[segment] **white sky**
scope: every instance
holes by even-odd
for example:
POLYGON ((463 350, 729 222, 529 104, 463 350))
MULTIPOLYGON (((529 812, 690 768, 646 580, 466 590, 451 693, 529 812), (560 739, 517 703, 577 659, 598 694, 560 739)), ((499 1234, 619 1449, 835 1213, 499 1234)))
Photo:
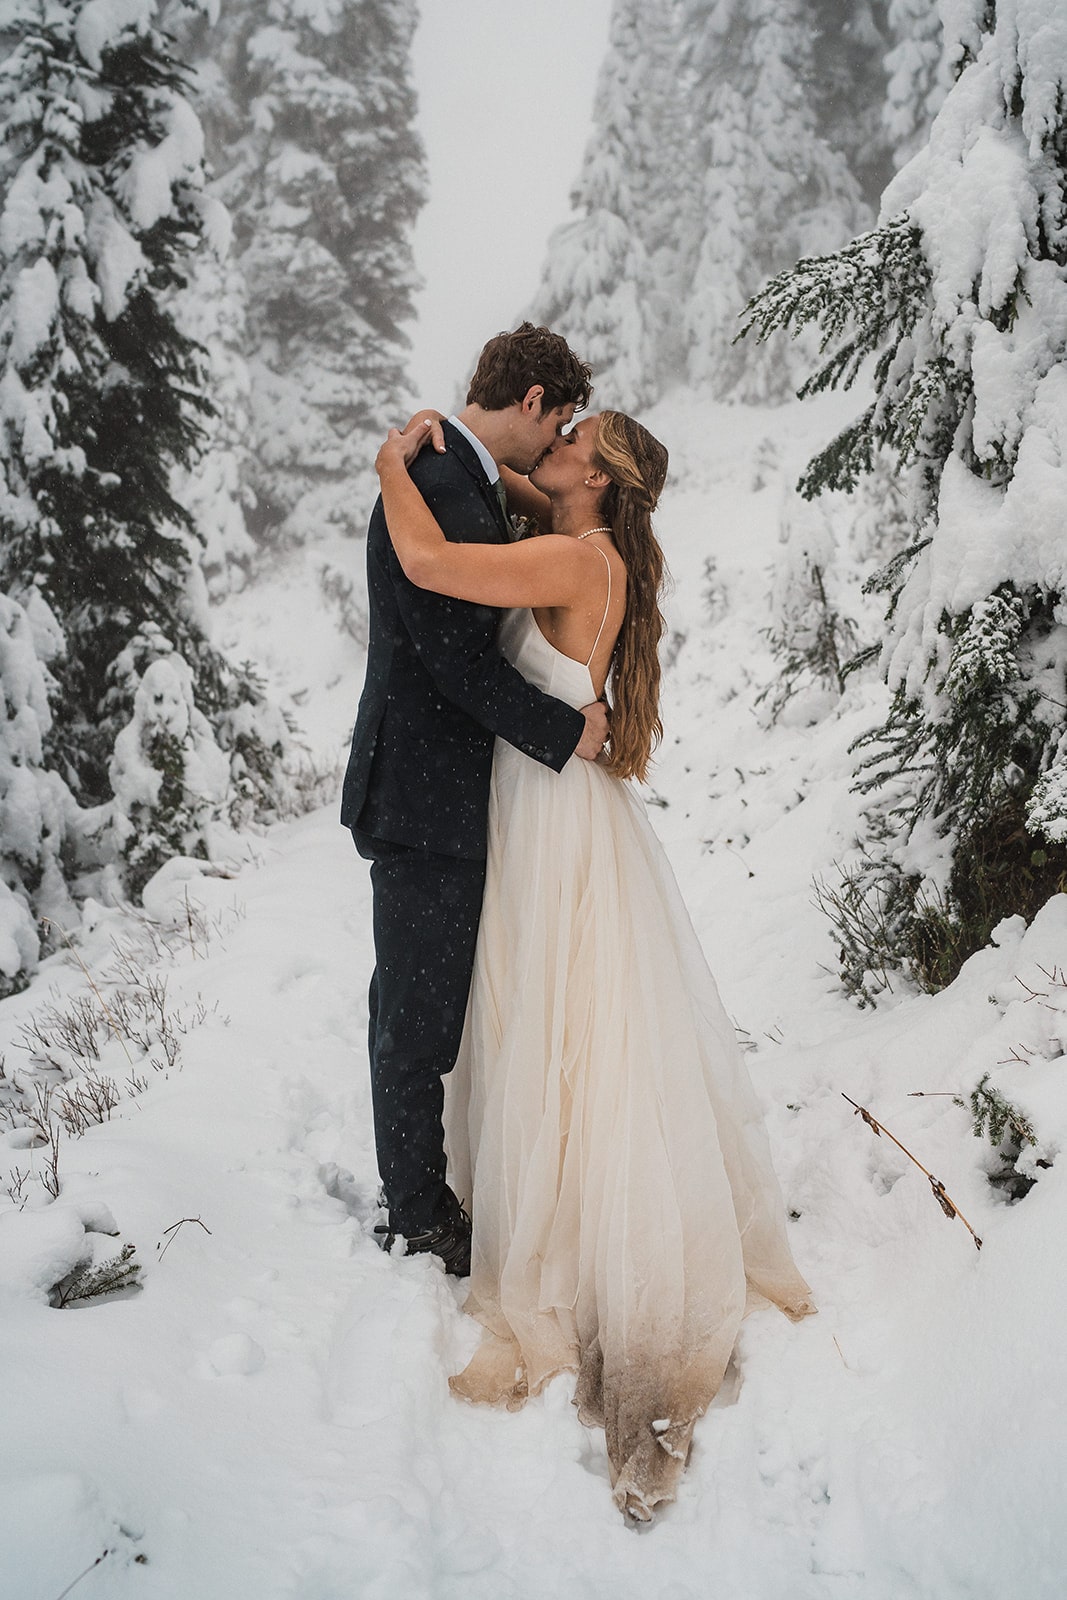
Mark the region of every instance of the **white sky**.
POLYGON ((607 40, 611 0, 422 0, 422 17, 413 45, 415 83, 420 103, 419 124, 429 160, 430 195, 415 232, 416 264, 427 285, 419 298, 410 365, 419 402, 451 407, 459 385, 465 386, 480 346, 493 334, 516 323, 536 291, 548 233, 570 213, 569 198, 589 133, 595 84, 607 40))

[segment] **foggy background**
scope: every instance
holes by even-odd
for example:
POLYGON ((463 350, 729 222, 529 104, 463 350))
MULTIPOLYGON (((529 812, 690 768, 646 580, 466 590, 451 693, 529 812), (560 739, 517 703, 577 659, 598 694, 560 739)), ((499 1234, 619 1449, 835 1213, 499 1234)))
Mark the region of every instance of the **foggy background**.
POLYGON ((498 0, 431 0, 423 5, 413 44, 413 74, 419 101, 417 125, 426 148, 430 194, 414 230, 415 261, 425 285, 417 297, 418 323, 409 329, 413 344, 409 366, 414 390, 420 401, 448 409, 472 370, 472 357, 490 335, 514 324, 538 290, 548 233, 570 215, 569 197, 591 129, 594 90, 608 36, 610 0, 544 0, 522 6, 501 5, 498 0))

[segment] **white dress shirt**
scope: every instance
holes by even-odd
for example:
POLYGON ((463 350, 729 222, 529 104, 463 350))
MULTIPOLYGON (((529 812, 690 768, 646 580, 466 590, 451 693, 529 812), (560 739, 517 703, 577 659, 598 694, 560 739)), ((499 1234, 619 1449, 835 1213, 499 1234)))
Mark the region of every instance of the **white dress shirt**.
POLYGON ((490 485, 494 485, 500 480, 500 471, 497 463, 485 446, 474 434, 458 417, 453 415, 448 420, 470 443, 475 450, 488 478, 490 485))

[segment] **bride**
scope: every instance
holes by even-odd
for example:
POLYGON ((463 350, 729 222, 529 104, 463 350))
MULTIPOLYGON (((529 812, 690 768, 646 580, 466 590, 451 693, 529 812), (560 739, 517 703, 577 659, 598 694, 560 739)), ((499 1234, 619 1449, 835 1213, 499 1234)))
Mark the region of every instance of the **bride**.
POLYGON ((643 426, 618 412, 582 419, 550 448, 527 480, 507 474, 509 506, 529 519, 539 536, 502 546, 448 542, 406 471, 428 432, 391 433, 376 460, 389 530, 405 574, 420 588, 509 610, 500 628, 500 649, 529 681, 578 708, 611 691, 611 739, 600 765, 572 760, 556 775, 498 739, 494 757, 485 896, 463 1047, 447 1088, 446 1127, 452 1188, 471 1197, 473 1236, 469 1311, 485 1328, 482 1345, 450 1386, 465 1399, 519 1407, 560 1371, 577 1372, 576 1401, 583 1422, 605 1427, 614 1498, 628 1519, 650 1521, 657 1503, 673 1498, 688 1456, 693 1426, 719 1388, 750 1296, 764 1297, 796 1320, 814 1310, 786 1240, 784 1211, 755 1094, 669 865, 631 780, 642 780, 661 729, 658 704, 663 557, 650 521, 666 476, 667 451, 643 426))

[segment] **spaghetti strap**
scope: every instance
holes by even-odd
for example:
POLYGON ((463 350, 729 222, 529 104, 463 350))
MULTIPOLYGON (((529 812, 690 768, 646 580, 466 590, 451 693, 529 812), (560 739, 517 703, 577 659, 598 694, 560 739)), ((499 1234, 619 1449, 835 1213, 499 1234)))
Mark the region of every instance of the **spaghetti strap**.
POLYGON ((605 562, 607 569, 608 583, 607 596, 604 612, 600 626, 590 654, 585 665, 588 671, 598 646, 607 621, 611 599, 611 566, 606 553, 597 546, 593 546, 601 555, 605 562))

